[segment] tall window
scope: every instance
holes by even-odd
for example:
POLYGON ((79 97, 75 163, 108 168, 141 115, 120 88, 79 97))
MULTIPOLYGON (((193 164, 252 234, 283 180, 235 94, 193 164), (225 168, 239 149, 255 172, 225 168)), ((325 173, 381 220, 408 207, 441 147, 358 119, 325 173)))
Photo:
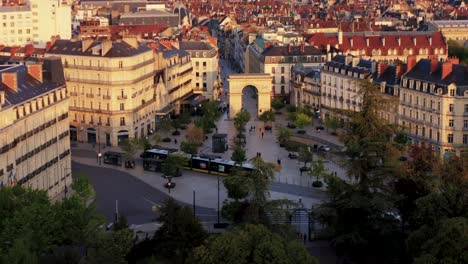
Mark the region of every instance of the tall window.
POLYGON ((454 104, 449 104, 449 112, 452 113, 454 112, 454 104))
POLYGON ((468 144, 468 134, 463 134, 463 144, 468 144))
POLYGON ((449 127, 454 127, 454 121, 455 120, 451 119, 449 121, 449 127))
POLYGON ((124 109, 124 103, 120 103, 120 110, 123 111, 124 109))
POLYGON ((120 126, 125 126, 125 117, 120 117, 120 126))
POLYGON ((453 143, 453 134, 448 134, 447 139, 448 143, 453 143))

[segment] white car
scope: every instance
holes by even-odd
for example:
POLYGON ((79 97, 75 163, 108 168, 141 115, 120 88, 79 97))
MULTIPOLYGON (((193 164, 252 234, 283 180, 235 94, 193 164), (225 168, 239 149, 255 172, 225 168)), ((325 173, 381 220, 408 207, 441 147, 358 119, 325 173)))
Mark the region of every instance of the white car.
POLYGON ((320 146, 318 150, 321 151, 325 152, 329 152, 331 150, 329 146, 327 145, 323 145, 321 146, 320 146))

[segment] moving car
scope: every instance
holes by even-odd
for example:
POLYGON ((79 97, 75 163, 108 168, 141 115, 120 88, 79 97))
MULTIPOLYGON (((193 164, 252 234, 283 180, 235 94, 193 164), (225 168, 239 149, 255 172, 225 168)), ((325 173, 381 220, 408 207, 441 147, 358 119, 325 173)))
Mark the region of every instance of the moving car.
POLYGON ((291 159, 297 159, 299 157, 299 153, 297 152, 289 152, 288 157, 291 159))
POLYGON ((321 145, 318 150, 321 151, 325 152, 329 152, 330 151, 330 147, 327 145, 321 145))

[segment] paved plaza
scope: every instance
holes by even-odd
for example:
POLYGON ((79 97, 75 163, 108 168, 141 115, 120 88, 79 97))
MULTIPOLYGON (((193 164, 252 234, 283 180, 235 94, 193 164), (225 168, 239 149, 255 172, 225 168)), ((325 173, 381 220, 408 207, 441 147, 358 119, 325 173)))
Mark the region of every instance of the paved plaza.
MULTIPOLYGON (((277 121, 273 123, 273 130, 265 132, 263 128, 264 124, 257 119, 256 101, 253 88, 244 89, 243 100, 243 108, 251 113, 253 119, 247 124, 246 141, 246 152, 248 158, 253 158, 259 151, 264 160, 274 163, 281 160, 281 170, 277 172, 270 189, 271 199, 288 199, 296 201, 301 200, 304 207, 309 208, 326 198, 325 188, 312 188, 312 182, 316 179, 305 173, 301 174, 299 169, 304 163, 294 159, 289 159, 287 150, 280 147, 276 141, 275 126, 284 126, 288 123, 285 119, 286 113, 277 116, 277 121), (251 126, 256 128, 249 132, 251 126)), ((125 188, 125 181, 120 177, 133 177, 150 187, 155 188, 159 198, 163 193, 165 197, 170 196, 183 203, 193 205, 193 194, 195 191, 195 204, 203 207, 202 211, 210 217, 215 216, 218 205, 218 176, 189 171, 185 171, 182 177, 172 179, 177 185, 169 194, 167 189, 163 186, 167 181, 161 174, 149 171, 144 171, 141 164, 141 159, 137 158, 137 165, 135 169, 130 169, 97 163, 97 148, 85 143, 75 143, 72 149, 73 161, 78 164, 74 166, 87 173, 92 173, 94 181, 105 182, 112 184, 117 184, 112 177, 113 173, 101 173, 103 168, 116 172, 119 176, 120 188, 125 188), (88 168, 99 167, 100 174, 88 168)), ((312 125, 304 130, 308 131, 305 136, 311 144, 325 142, 338 149, 342 146, 335 136, 331 135, 324 131, 318 133, 312 125)), ((126 191, 122 199, 137 200, 128 203, 127 205, 143 207, 150 215, 152 205, 160 204, 161 199, 138 197, 126 191)), ((228 119, 228 114, 224 113, 217 123, 218 132, 227 134, 230 141, 235 136, 236 132, 232 121, 228 119)), ((337 157, 333 158, 332 154, 325 154, 325 164, 330 172, 336 172, 340 177, 345 177, 345 172, 337 163, 337 157)), ((186 138, 185 130, 181 130, 181 136, 170 136, 177 139, 177 144, 173 142, 160 144, 166 147, 179 148, 180 142, 186 138)), ((211 134, 200 149, 200 153, 212 154, 212 147, 211 134)), ((220 207, 227 196, 221 177, 219 186, 220 190, 219 195, 220 207)), ((223 79, 233 71, 221 60, 223 79)), ((134 223, 140 223, 147 220, 137 211, 134 223)), ((226 159, 231 159, 231 148, 223 154, 215 153, 226 159)), ((111 150, 120 151, 118 147, 107 147, 100 150, 103 152, 111 150)), ((141 192, 134 186, 141 186, 132 182, 133 193, 141 192)), ((225 87, 225 91, 229 92, 229 88, 225 87)), ((313 159, 318 159, 316 154, 313 159)), ((107 215, 110 209, 106 209, 107 215)), ((146 189, 146 194, 150 192, 146 189)), ((226 96, 222 99, 227 100, 226 96)))

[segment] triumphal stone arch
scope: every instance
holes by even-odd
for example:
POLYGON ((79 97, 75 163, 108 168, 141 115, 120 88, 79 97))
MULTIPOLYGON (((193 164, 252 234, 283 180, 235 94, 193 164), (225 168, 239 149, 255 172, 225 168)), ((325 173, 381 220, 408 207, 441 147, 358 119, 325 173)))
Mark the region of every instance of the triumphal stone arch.
POLYGON ((251 86, 255 87, 258 93, 258 103, 257 110, 259 116, 262 113, 271 109, 272 76, 268 74, 232 74, 228 76, 229 88, 229 117, 232 119, 242 108, 242 94, 245 87, 251 86))

